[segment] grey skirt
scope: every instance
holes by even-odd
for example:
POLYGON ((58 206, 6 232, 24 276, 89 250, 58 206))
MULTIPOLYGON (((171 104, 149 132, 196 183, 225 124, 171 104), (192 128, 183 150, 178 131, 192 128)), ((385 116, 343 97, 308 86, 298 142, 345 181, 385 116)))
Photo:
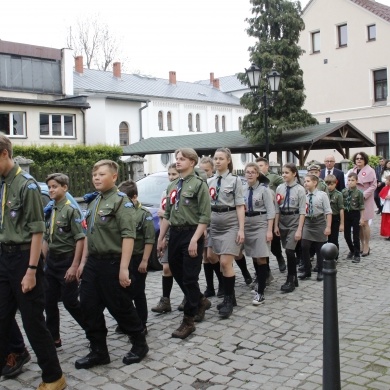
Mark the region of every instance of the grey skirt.
POLYGON ((302 238, 307 240, 319 242, 326 242, 329 238, 323 233, 326 227, 326 220, 324 215, 313 218, 306 217, 303 229, 302 238))
POLYGON ((279 227, 280 236, 282 245, 284 249, 288 249, 295 250, 297 243, 295 239, 295 234, 299 225, 299 220, 300 214, 288 215, 284 215, 280 214, 279 227))
POLYGON ((238 221, 237 214, 236 210, 226 212, 222 213, 212 212, 211 217, 210 229, 211 241, 213 250, 217 255, 228 254, 235 256, 239 256, 241 245, 237 245, 236 242, 238 230, 238 221))
POLYGON ((267 229, 268 225, 267 215, 267 214, 249 217, 245 217, 245 235, 244 248, 246 256, 257 258, 265 257, 269 257, 270 253, 270 242, 267 243, 266 238, 267 229))

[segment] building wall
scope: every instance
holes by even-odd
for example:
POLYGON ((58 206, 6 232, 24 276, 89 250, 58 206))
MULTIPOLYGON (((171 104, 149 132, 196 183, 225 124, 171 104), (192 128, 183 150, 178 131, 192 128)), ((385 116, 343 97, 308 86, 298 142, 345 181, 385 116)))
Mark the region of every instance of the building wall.
MULTIPOLYGON (((305 51, 300 60, 300 65, 304 73, 305 92, 307 97, 305 103, 305 108, 315 116, 319 122, 325 122, 327 117, 332 121, 348 120, 366 135, 375 141, 375 132, 390 131, 390 108, 389 101, 379 102, 374 102, 374 88, 373 71, 385 68, 390 69, 390 52, 388 48, 388 38, 390 34, 390 23, 348 0, 314 0, 308 7, 303 15, 305 28, 300 37, 300 45, 305 51), (338 47, 338 32, 337 25, 347 23, 348 43, 346 47, 338 47), (312 33, 320 30, 320 52, 312 53, 312 33), (368 42, 367 25, 376 24, 376 40, 368 42)), ((308 160, 316 159, 321 161, 329 151, 316 151, 309 154, 308 160)), ((364 149, 368 154, 376 154, 376 147, 364 149)), ((341 159, 341 155, 335 152, 336 157, 341 159)), ((350 150, 352 154, 359 150, 350 150)))

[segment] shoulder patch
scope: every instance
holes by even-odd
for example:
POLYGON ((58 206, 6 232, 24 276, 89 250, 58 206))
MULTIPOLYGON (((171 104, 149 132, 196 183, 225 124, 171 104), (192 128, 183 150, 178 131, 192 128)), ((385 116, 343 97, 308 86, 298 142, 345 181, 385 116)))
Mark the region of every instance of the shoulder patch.
POLYGON ((124 207, 129 208, 135 207, 134 206, 132 202, 128 202, 124 204, 124 207))
POLYGON ((38 187, 36 183, 32 183, 28 185, 27 188, 31 190, 36 190, 38 187))
POLYGON ((119 191, 118 191, 117 194, 122 197, 128 196, 123 192, 119 191))
POLYGON ((151 216, 149 216, 145 218, 148 222, 149 221, 153 220, 153 217, 151 216))
POLYGON ((33 179, 33 176, 26 172, 21 175, 28 180, 29 179, 33 179))
POLYGON ((76 221, 74 222, 80 224, 81 223, 83 219, 81 218, 77 218, 73 220, 76 221))

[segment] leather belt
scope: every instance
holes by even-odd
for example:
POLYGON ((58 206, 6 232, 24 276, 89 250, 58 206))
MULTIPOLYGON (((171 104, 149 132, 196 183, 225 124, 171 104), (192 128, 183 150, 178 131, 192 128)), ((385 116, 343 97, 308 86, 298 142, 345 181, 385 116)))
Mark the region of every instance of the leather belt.
POLYGON ((287 212, 280 210, 280 214, 285 215, 294 215, 299 214, 299 209, 298 209, 294 211, 289 211, 287 212))
POLYGON ((265 211, 261 211, 263 212, 245 212, 245 216, 249 217, 263 215, 268 213, 265 211))
POLYGON ((30 250, 31 246, 31 243, 28 243, 24 244, 17 244, 13 245, 1 244, 1 248, 2 252, 7 253, 15 253, 17 252, 30 250))
POLYGON ((170 229, 174 231, 192 231, 197 229, 198 225, 184 225, 182 226, 171 226, 170 229))
POLYGON ((221 207, 212 206, 211 209, 211 211, 220 213, 232 211, 237 209, 236 208, 235 206, 221 207))

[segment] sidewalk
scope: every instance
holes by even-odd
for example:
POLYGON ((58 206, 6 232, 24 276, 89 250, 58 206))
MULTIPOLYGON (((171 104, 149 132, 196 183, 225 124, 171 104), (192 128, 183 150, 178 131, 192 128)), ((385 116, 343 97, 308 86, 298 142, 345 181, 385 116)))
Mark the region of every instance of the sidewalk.
MULTIPOLYGON (((300 287, 290 294, 281 294, 280 287, 285 281, 285 274, 280 274, 275 259, 271 257, 271 266, 275 281, 266 289, 266 303, 260 306, 251 306, 252 295, 238 270, 236 282, 236 291, 238 306, 231 317, 225 321, 218 318, 216 306, 220 299, 212 298, 212 308, 206 312, 205 320, 197 325, 197 331, 185 340, 171 338, 171 333, 180 323, 183 314, 176 310, 169 314, 157 315, 149 311, 148 340, 150 351, 146 358, 139 364, 124 366, 121 359, 130 348, 126 337, 114 334, 115 322, 107 313, 108 340, 111 361, 109 365, 96 367, 89 370, 76 370, 73 365, 76 359, 88 353, 88 343, 83 333, 67 313, 62 309, 62 332, 63 350, 59 352, 60 361, 68 382, 68 389, 83 390, 162 389, 169 390, 206 389, 213 390, 236 389, 288 390, 297 389, 307 390, 322 389, 322 283, 315 280, 316 273, 312 280, 300 282, 300 287)), ((340 258, 337 268, 341 372, 342 390, 390 389, 390 310, 388 302, 390 297, 390 243, 378 235, 380 217, 376 217, 372 226, 373 233, 370 256, 363 258, 359 265, 345 259, 348 251, 344 242, 341 238, 340 258)), ((39 367, 32 352, 32 361, 26 365, 22 374, 14 380, 0 380, 0 389, 36 389, 41 380, 39 367)), ((147 277, 147 292, 149 307, 157 303, 161 293, 161 272, 152 272, 147 277)), ((177 308, 183 297, 175 283, 172 295, 173 308, 177 308)), ((204 291, 204 279, 202 270, 200 286, 204 291)), ((248 268, 254 268, 248 258, 248 268)))

